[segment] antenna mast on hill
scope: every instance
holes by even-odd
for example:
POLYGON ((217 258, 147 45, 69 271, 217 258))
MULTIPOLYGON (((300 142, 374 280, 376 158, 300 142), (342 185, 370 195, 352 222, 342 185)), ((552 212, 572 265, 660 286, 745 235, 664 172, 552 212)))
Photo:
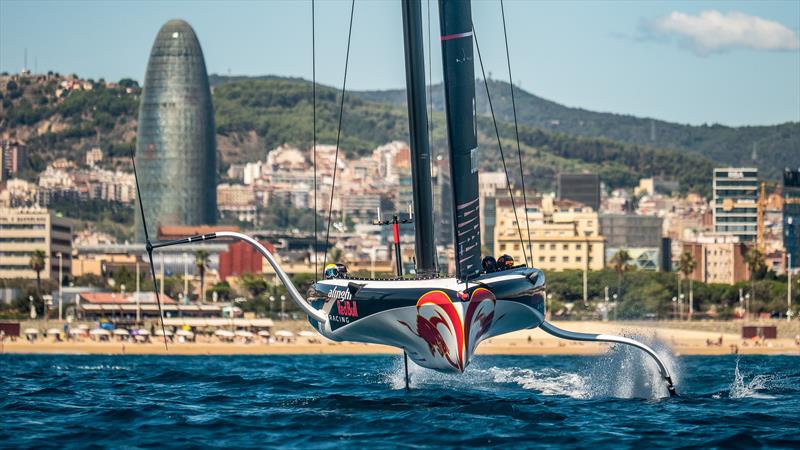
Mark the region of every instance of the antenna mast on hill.
POLYGON ((656 129, 655 122, 652 118, 651 121, 650 134, 650 138, 651 142, 655 142, 656 138, 656 129))

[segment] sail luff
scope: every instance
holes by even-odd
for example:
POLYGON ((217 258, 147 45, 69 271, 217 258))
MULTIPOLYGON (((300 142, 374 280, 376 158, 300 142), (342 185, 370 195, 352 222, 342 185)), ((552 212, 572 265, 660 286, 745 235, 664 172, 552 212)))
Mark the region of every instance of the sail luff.
POLYGON ((428 120, 426 104, 425 70, 422 31, 421 0, 402 0, 405 59, 411 153, 415 235, 416 270, 418 274, 427 275, 436 273, 434 240, 432 194, 430 163, 430 150, 428 136, 428 120))
POLYGON ((475 100, 473 37, 470 0, 439 0, 441 37, 445 94, 445 105, 449 146, 451 185, 453 202, 455 250, 457 274, 458 279, 466 280, 478 275, 481 269, 480 260, 481 249, 478 188, 478 157, 475 100))

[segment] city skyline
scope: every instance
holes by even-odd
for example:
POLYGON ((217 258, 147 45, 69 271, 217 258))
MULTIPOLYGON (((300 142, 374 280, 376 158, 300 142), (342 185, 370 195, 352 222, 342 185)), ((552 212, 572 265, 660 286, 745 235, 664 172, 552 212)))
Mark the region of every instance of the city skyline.
MULTIPOLYGON (((800 45, 796 34, 800 24, 800 5, 789 2, 736 3, 735 8, 720 2, 665 2, 642 4, 591 3, 509 2, 505 5, 515 83, 535 94, 566 105, 694 124, 760 125, 800 120, 800 45)), ((26 48, 29 67, 116 81, 124 76, 142 81, 151 37, 165 21, 179 16, 195 26, 204 48, 210 74, 277 75, 311 78, 310 2, 226 3, 201 3, 189 9, 179 2, 163 2, 143 9, 137 1, 110 4, 78 2, 34 3, 7 1, 0 4, 0 70, 14 72, 22 68, 26 48), (78 20, 85 25, 85 33, 71 33, 69 23, 78 20)), ((356 2, 349 87, 353 89, 390 89, 404 86, 400 10, 391 2, 356 2)), ((340 86, 350 2, 317 2, 317 80, 324 84, 340 86)), ((487 69, 496 79, 507 79, 499 2, 478 2, 474 5, 476 30, 481 40, 487 69)), ((433 44, 433 83, 441 81, 439 47, 433 44)), ((432 3, 432 36, 437 36, 438 22, 436 3, 432 3)))

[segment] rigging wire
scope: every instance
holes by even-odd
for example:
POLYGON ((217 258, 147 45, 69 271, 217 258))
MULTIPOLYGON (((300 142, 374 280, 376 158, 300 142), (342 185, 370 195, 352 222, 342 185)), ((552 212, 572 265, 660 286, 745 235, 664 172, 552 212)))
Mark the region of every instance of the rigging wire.
POLYGON ((317 198, 317 141, 316 134, 317 130, 316 123, 316 83, 315 70, 316 66, 315 49, 315 0, 311 0, 312 20, 312 97, 313 111, 312 130, 313 176, 313 190, 314 212, 314 245, 313 249, 314 257, 314 265, 315 283, 319 277, 318 252, 318 232, 317 215, 318 211, 317 198))
POLYGON ((350 18, 345 63, 342 89, 336 141, 330 198, 328 212, 327 226, 325 244, 325 251, 323 261, 323 267, 327 264, 328 248, 331 224, 332 210, 335 188, 336 178, 336 174, 338 163, 338 156, 340 148, 340 142, 346 86, 352 31, 354 11, 354 6, 355 0, 351 0, 351 5, 350 18))
MULTIPOLYGON (((135 152, 132 150, 130 155, 134 176, 136 188, 136 196, 139 204, 139 208, 142 219, 142 223, 144 230, 144 235, 146 242, 146 251, 148 255, 153 283, 153 288, 157 303, 161 328, 164 339, 165 349, 168 350, 167 337, 165 331, 164 318, 154 265, 153 254, 153 246, 149 237, 141 193, 138 180, 138 176, 135 163, 135 152)), ((161 282, 163 286, 165 280, 162 278, 161 282)), ((140 295, 137 291, 136 296, 140 295)))
POLYGON ((528 238, 528 252, 531 258, 530 265, 533 266, 533 254, 529 218, 528 213, 526 192, 520 142, 518 127, 517 111, 515 101, 514 88, 510 60, 510 55, 508 42, 506 22, 504 10, 504 1, 500 0, 501 12, 502 16, 506 55, 510 89, 511 89, 511 97, 514 120, 515 134, 518 153, 523 200, 528 238))
POLYGON ((473 22, 472 26, 473 30, 473 36, 477 52, 483 79, 491 114, 497 140, 500 151, 501 159, 507 183, 507 187, 511 201, 523 254, 526 262, 528 261, 527 254, 517 213, 515 201, 502 146, 499 130, 495 116, 493 105, 487 80, 482 59, 476 31, 473 22))

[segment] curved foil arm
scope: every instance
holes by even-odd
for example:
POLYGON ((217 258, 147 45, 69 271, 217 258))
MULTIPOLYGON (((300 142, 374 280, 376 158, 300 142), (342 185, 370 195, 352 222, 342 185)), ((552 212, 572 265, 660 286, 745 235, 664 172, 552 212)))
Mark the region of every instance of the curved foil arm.
POLYGON ((320 310, 313 308, 299 292, 292 282, 289 276, 279 265, 272 254, 261 244, 256 240, 246 235, 235 232, 222 231, 216 233, 216 237, 226 237, 244 241, 253 247, 267 260, 274 270, 280 280, 286 288, 289 295, 296 304, 307 314, 321 323, 327 323, 327 314, 320 310))
POLYGON ((610 342, 623 344, 632 346, 642 350, 652 357, 658 366, 662 376, 667 383, 668 390, 671 396, 676 396, 677 394, 669 371, 664 363, 654 350, 650 347, 633 339, 612 335, 583 333, 573 332, 561 329, 543 320, 539 327, 544 331, 554 336, 568 340, 600 342, 610 342))
POLYGON ((221 238, 230 238, 246 242, 258 251, 269 263, 275 271, 278 277, 285 286, 290 297, 304 312, 322 324, 328 323, 328 315, 323 311, 313 308, 299 292, 292 282, 289 276, 279 265, 272 254, 261 244, 256 240, 244 234, 235 232, 222 231, 222 232, 211 233, 204 235, 198 235, 170 241, 164 241, 152 243, 148 242, 148 252, 160 248, 170 246, 221 238))

